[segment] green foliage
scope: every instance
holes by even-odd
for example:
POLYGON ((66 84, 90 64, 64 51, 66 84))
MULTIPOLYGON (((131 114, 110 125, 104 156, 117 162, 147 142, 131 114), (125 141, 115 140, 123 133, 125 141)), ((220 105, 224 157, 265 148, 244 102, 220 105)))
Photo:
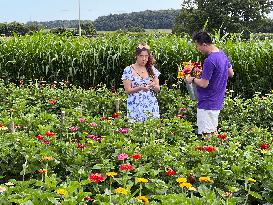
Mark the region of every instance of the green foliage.
POLYGON ((272 10, 273 2, 270 0, 263 1, 255 0, 245 0, 241 1, 233 0, 210 0, 206 1, 202 0, 187 0, 183 2, 182 7, 181 13, 176 19, 174 31, 178 33, 186 32, 191 34, 197 31, 201 30, 207 19, 208 21, 208 25, 206 29, 208 31, 220 30, 222 33, 255 32, 262 30, 263 26, 266 22, 266 16, 272 10))

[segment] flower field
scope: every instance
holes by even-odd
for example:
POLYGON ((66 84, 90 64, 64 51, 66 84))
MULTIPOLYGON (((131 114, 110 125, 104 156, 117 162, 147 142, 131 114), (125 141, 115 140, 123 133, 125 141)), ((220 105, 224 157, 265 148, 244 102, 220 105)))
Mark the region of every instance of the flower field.
POLYGON ((170 89, 163 85, 157 97, 161 108, 161 120, 151 120, 144 123, 129 123, 125 117, 126 96, 122 90, 107 89, 103 86, 87 90, 76 87, 41 85, 34 82, 20 87, 10 84, 5 84, 0 81, 0 150, 0 204, 139 204, 273 204, 272 116, 273 92, 263 96, 258 93, 251 99, 247 100, 232 96, 234 92, 228 91, 225 108, 221 114, 219 135, 207 141, 199 139, 195 132, 195 102, 182 95, 179 89, 170 89), (116 113, 116 101, 120 112, 116 113))

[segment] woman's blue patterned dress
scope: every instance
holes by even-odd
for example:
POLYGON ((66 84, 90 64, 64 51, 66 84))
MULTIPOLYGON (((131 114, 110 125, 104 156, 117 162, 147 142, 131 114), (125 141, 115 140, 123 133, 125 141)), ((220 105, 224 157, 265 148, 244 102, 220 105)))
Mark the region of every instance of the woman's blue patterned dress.
MULTIPOLYGON (((127 117, 135 121, 143 122, 148 119, 158 119, 160 118, 159 109, 158 103, 154 91, 151 90, 147 92, 141 91, 135 93, 129 94, 128 93, 127 104, 127 117)), ((144 84, 149 84, 152 79, 150 77, 144 78, 139 77, 137 76, 133 76, 132 68, 131 66, 127 66, 124 70, 121 80, 128 80, 132 81, 132 87, 135 87, 140 86, 144 84)), ((154 66, 153 69, 154 73, 157 78, 160 74, 160 73, 154 66)))

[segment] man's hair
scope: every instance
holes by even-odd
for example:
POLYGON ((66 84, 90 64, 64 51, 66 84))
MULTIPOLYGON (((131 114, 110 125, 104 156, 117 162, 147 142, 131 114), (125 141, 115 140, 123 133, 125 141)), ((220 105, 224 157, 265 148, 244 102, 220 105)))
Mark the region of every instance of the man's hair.
POLYGON ((204 31, 200 31, 200 32, 194 34, 192 40, 193 38, 193 41, 199 44, 204 44, 202 43, 211 44, 213 43, 211 38, 208 32, 204 31))

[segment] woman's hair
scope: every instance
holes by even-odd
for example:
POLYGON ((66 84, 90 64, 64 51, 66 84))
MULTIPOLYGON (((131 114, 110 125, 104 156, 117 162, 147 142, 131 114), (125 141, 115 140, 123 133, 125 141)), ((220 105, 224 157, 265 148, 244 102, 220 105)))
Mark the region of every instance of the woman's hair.
POLYGON ((204 31, 200 31, 200 32, 194 34, 192 40, 193 38, 193 41, 199 44, 204 44, 202 43, 211 44, 213 43, 211 38, 208 32, 204 31))
POLYGON ((150 77, 154 78, 154 72, 152 68, 155 63, 155 59, 154 58, 151 54, 150 51, 150 47, 145 43, 140 43, 136 48, 135 56, 141 55, 139 54, 143 51, 147 51, 149 56, 148 59, 148 60, 145 66, 148 73, 150 77))

